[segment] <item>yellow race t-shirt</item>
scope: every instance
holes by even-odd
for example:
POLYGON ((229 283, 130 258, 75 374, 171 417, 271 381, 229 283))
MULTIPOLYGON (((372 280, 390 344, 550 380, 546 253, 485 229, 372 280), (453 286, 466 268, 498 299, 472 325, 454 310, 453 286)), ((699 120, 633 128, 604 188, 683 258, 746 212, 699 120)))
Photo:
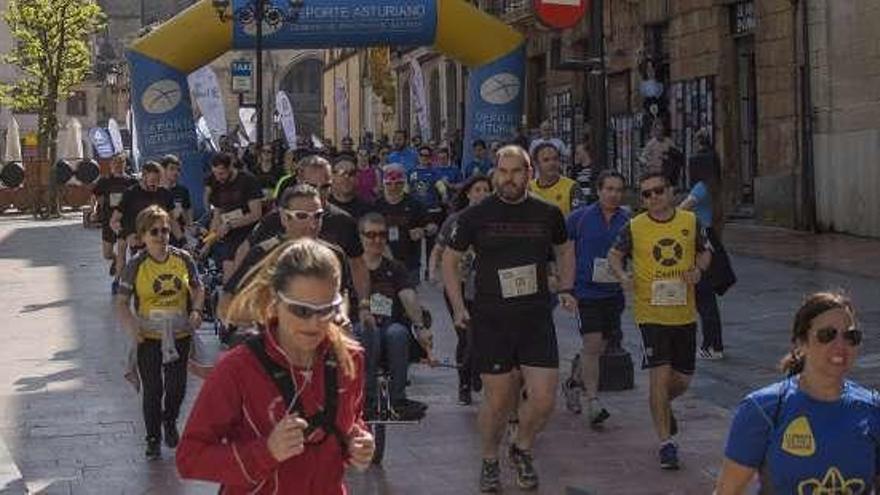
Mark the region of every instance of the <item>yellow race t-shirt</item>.
POLYGON ((529 186, 530 191, 542 199, 555 205, 562 211, 563 215, 567 217, 572 210, 578 206, 580 189, 577 182, 569 178, 562 176, 556 183, 548 187, 543 187, 539 186, 536 179, 531 180, 529 186))
POLYGON ((695 287, 684 282, 681 275, 694 268, 697 254, 705 249, 705 239, 695 215, 688 211, 676 209, 672 218, 664 222, 657 221, 645 213, 639 214, 622 230, 621 237, 613 248, 632 258, 635 299, 635 319, 638 324, 653 324, 674 326, 690 324, 696 322, 695 287))
POLYGON ((133 296, 138 319, 141 320, 143 336, 153 339, 161 339, 161 321, 168 321, 176 331, 178 337, 185 336, 189 333, 184 331, 187 323, 190 289, 201 286, 195 263, 189 253, 171 246, 166 261, 160 262, 149 256, 145 250, 129 261, 120 277, 119 294, 123 296, 133 296))

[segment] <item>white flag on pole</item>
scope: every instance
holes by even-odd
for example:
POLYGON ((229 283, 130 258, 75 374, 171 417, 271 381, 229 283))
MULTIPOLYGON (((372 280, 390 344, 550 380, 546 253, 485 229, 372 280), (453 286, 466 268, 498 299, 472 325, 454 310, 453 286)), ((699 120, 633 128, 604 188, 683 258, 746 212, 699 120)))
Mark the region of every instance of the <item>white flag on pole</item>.
POLYGON ((124 147, 122 138, 120 128, 116 120, 111 117, 108 122, 108 126, 107 128, 111 138, 115 153, 121 153, 124 151, 124 147))
POLYGON ((297 145, 297 138, 294 113, 290 99, 285 91, 281 90, 276 94, 276 110, 280 116, 280 120, 288 145, 290 149, 296 149, 297 145))
POLYGON ((430 131, 428 122, 427 105, 425 94, 424 80, 421 68, 419 62, 414 58, 410 60, 411 75, 410 86, 410 92, 411 106, 417 119, 419 130, 423 139, 427 139, 430 135, 430 131))
POLYGON ((223 96, 215 72, 211 67, 206 65, 190 74, 187 79, 195 101, 211 132, 212 143, 218 143, 220 136, 227 135, 227 124, 223 96))

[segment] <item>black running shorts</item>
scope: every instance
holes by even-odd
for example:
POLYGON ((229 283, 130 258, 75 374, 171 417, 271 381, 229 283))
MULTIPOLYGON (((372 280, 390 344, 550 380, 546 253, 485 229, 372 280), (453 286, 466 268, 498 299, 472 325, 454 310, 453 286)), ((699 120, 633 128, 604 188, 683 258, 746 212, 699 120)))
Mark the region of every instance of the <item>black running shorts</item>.
POLYGON ((696 353, 696 322, 686 325, 674 326, 651 324, 640 324, 639 327, 641 332, 643 344, 643 359, 642 368, 647 369, 669 364, 675 371, 689 375, 694 373, 696 353))
POLYGON ((580 300, 578 306, 579 310, 580 330, 581 335, 601 332, 604 339, 609 339, 613 334, 621 332, 621 318, 625 305, 625 301, 622 295, 609 298, 586 300, 580 300))
POLYGON ((472 319, 474 346, 474 358, 480 373, 493 374, 503 374, 512 371, 515 367, 524 366, 546 368, 559 368, 558 349, 554 324, 549 306, 521 305, 488 305, 475 303, 472 319))

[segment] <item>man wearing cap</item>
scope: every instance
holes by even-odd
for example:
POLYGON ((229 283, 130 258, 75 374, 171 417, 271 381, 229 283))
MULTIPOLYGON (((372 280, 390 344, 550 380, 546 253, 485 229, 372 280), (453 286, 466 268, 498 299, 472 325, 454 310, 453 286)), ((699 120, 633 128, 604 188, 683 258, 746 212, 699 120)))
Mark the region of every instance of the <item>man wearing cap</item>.
POLYGON ((383 167, 383 196, 376 202, 374 210, 383 215, 387 222, 389 246, 395 259, 402 262, 408 269, 412 284, 418 285, 420 278, 420 250, 422 238, 426 235, 435 235, 438 225, 428 222, 426 209, 423 204, 405 192, 407 182, 405 168, 399 164, 392 164, 383 167))

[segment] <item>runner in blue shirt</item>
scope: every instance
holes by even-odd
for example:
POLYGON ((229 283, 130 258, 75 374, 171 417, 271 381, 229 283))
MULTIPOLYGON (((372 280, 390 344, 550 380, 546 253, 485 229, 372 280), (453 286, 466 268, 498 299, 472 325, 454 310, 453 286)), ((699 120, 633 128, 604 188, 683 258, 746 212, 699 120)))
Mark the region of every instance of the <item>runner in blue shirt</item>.
POLYGON ((796 314, 792 334, 793 351, 781 363, 789 378, 749 394, 736 410, 725 450, 725 458, 716 487, 716 495, 744 495, 755 474, 759 476, 762 493, 805 495, 833 494, 869 495, 877 485, 880 468, 880 409, 877 393, 846 379, 857 359, 862 333, 856 327, 854 307, 848 297, 835 293, 816 293, 806 299, 796 314))
POLYGON ((416 169, 418 156, 414 149, 406 146, 406 133, 402 130, 398 130, 394 132, 393 141, 393 150, 388 154, 387 161, 388 164, 395 163, 401 164, 408 175, 415 167, 416 169))
POLYGON ((442 202, 446 204, 454 197, 455 193, 454 189, 462 182, 462 174, 459 166, 451 162, 449 148, 442 147, 437 150, 437 162, 434 167, 436 173, 440 182, 436 184, 441 197, 442 202))
POLYGON ((610 269, 606 256, 619 234, 630 218, 630 213, 621 206, 625 185, 624 176, 613 170, 604 170, 597 179, 599 201, 589 206, 578 208, 567 219, 568 237, 575 243, 576 271, 574 294, 579 303, 579 316, 583 347, 579 358, 575 358, 575 363, 580 363, 580 377, 574 370, 571 377, 562 384, 568 410, 577 414, 581 413, 580 387, 588 398, 587 419, 591 426, 597 426, 611 416, 598 400, 599 359, 609 341, 619 346, 621 338, 621 316, 625 306, 623 290, 610 269))
POLYGON ((478 139, 473 142, 473 158, 470 163, 466 164, 463 169, 463 176, 465 179, 477 175, 481 175, 488 176, 493 167, 492 162, 487 155, 487 147, 485 141, 478 139))
POLYGON ((440 179, 440 177, 433 165, 433 152, 430 146, 426 145, 422 145, 419 149, 418 160, 418 164, 414 170, 408 172, 408 180, 410 188, 410 192, 414 198, 418 200, 430 211, 440 208, 442 205, 441 199, 436 184, 440 179))

